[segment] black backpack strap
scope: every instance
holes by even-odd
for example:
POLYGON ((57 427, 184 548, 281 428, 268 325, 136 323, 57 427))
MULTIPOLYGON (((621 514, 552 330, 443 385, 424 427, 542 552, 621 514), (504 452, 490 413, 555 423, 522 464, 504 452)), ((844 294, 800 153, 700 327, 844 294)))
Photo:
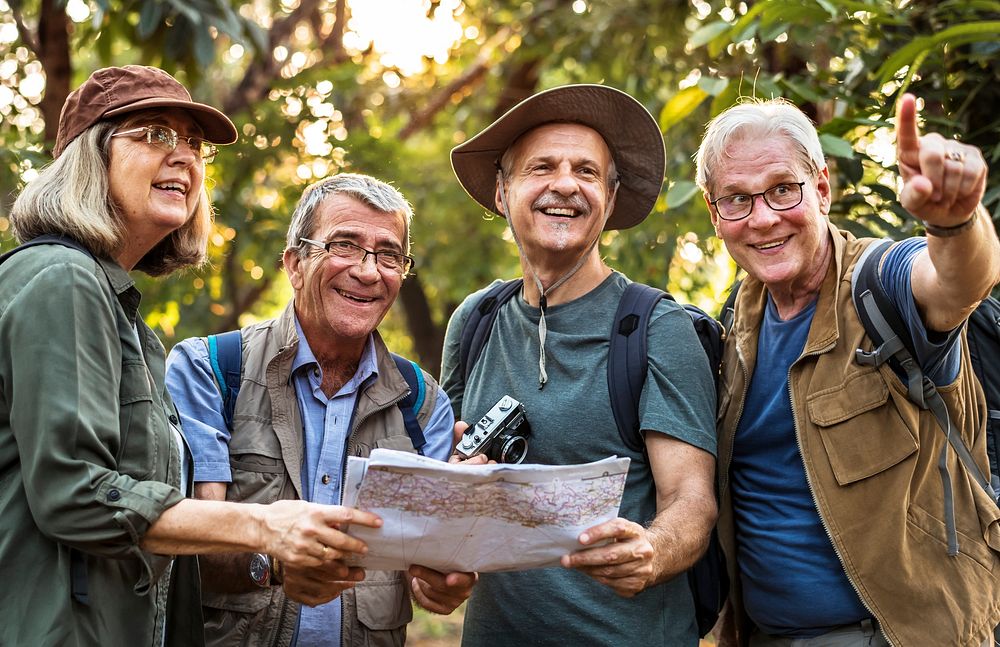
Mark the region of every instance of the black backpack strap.
POLYGON ((987 297, 969 317, 967 338, 971 362, 985 394, 988 408, 987 431, 987 450, 994 489, 1000 492, 1000 364, 997 360, 997 350, 1000 346, 1000 303, 995 298, 987 297))
POLYGON ((426 440, 417 418, 418 414, 424 403, 426 392, 426 387, 422 372, 419 366, 415 363, 392 352, 391 354, 397 368, 407 383, 409 390, 408 395, 397 403, 403 417, 405 427, 412 444, 420 455, 424 454, 423 450, 426 440))
POLYGON ((661 299, 670 297, 666 292, 640 283, 632 283, 627 285, 619 303, 612 326, 608 359, 608 386, 612 411, 622 440, 626 446, 634 451, 643 452, 645 446, 639 429, 638 408, 642 390, 646 377, 648 362, 648 326, 652 311, 661 299))
POLYGON ((489 336, 500 306, 519 292, 523 283, 522 279, 514 279, 509 281, 498 283, 491 287, 472 310, 464 325, 460 339, 459 364, 458 370, 466 383, 473 366, 478 360, 489 336))
POLYGON ((896 371, 906 376, 909 399, 922 409, 933 413, 948 442, 942 449, 938 464, 942 479, 949 555, 958 555, 958 539, 955 524, 951 477, 947 464, 947 453, 949 445, 954 450, 968 472, 990 496, 996 502, 997 496, 989 481, 973 458, 960 433, 953 428, 948 410, 933 381, 925 375, 913 355, 913 340, 885 290, 879 276, 879 264, 893 241, 883 241, 869 245, 859 259, 852 275, 852 299, 866 334, 873 341, 874 350, 870 352, 859 349, 855 350, 856 360, 862 365, 878 367, 888 362, 896 371))
POLYGON ((69 237, 51 234, 46 234, 30 240, 7 252, 0 256, 0 265, 16 253, 35 246, 56 244, 74 249, 93 257, 93 254, 84 246, 79 242, 74 239, 69 237))
POLYGON ((240 389, 242 374, 242 340, 241 329, 215 335, 209 335, 206 339, 209 355, 209 359, 216 382, 222 396, 223 406, 222 414, 227 427, 231 432, 233 428, 233 418, 236 400, 240 389))
POLYGON ((735 318, 735 305, 742 279, 737 279, 731 286, 729 292, 720 312, 719 320, 724 331, 727 335, 731 331, 735 318))

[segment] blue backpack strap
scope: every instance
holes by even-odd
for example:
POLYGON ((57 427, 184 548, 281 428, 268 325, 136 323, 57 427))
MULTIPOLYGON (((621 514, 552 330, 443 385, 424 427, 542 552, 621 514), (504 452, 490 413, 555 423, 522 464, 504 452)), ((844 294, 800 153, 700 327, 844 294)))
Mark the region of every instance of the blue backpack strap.
POLYGON ((459 371, 466 383, 472 368, 478 360, 489 336, 500 306, 519 292, 523 283, 522 279, 514 279, 506 282, 499 283, 491 287, 472 311, 464 324, 460 341, 459 364, 459 371))
POLYGON ((210 335, 206 338, 209 354, 209 359, 216 382, 222 395, 223 407, 222 413, 227 427, 231 432, 233 428, 233 418, 236 400, 240 389, 242 374, 242 337, 240 329, 215 335, 210 335))
POLYGON ((641 452, 645 449, 639 427, 638 407, 643 386, 645 382, 648 363, 648 347, 647 332, 652 311, 660 300, 670 296, 661 290, 639 283, 629 283, 621 297, 612 327, 608 359, 608 385, 612 411, 621 437, 625 445, 634 451, 641 452))
POLYGON ((417 418, 418 414, 424 403, 426 392, 426 387, 422 371, 417 364, 392 352, 391 354, 397 368, 409 387, 409 394, 397 403, 403 417, 405 427, 412 444, 420 455, 424 454, 423 450, 426 440, 417 418))

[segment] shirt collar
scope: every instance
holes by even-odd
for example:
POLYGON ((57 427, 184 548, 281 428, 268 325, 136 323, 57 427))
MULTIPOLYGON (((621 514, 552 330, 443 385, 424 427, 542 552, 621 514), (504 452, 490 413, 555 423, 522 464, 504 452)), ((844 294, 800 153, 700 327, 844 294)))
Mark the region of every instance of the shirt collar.
MULTIPOLYGON (((367 339, 355 374, 345 387, 356 387, 373 375, 378 374, 375 352, 374 336, 370 334, 367 339)), ((305 367, 318 367, 318 363, 310 347, 296 314, 294 318, 295 328, 299 342, 291 367, 293 375, 305 367)))
POLYGON ((96 257, 97 262, 102 268, 131 324, 135 325, 141 296, 130 274, 116 262, 102 257, 96 257))

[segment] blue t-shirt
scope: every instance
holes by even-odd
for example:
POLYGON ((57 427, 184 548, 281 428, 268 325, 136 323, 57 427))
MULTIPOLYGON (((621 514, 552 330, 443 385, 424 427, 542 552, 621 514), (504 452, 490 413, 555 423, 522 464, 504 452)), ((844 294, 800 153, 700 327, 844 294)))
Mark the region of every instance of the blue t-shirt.
MULTIPOLYGON (((794 428, 788 381, 790 367, 803 351, 815 310, 815 302, 787 322, 781 320, 769 296, 758 342, 757 362, 735 437, 731 471, 738 559, 745 609, 756 625, 769 634, 806 638, 822 634, 836 626, 853 623, 871 617, 848 579, 820 518, 809 487, 794 428)), ((910 290, 910 271, 915 255, 927 246, 923 239, 909 239, 890 249, 880 272, 888 293, 911 330, 918 360, 938 383, 947 384, 957 377, 960 361, 957 330, 945 335, 927 332, 919 316, 910 290)))
MULTIPOLYGON (((341 498, 342 469, 346 461, 345 451, 358 394, 369 380, 378 379, 373 339, 369 337, 354 376, 328 399, 321 389, 322 372, 296 319, 296 328, 300 342, 293 362, 291 375, 303 424, 302 492, 306 500, 326 504, 338 504, 341 498)), ((167 387, 181 416, 183 428, 194 458, 196 482, 231 482, 228 448, 229 434, 222 417, 222 400, 212 372, 205 343, 198 337, 179 343, 171 352, 167 361, 167 387)), ((335 647, 340 645, 341 601, 337 599, 317 607, 301 606, 293 647, 335 647)), ((439 389, 434 411, 424 430, 427 445, 423 448, 426 456, 446 461, 452 449, 454 419, 451 404, 444 390, 439 389)))

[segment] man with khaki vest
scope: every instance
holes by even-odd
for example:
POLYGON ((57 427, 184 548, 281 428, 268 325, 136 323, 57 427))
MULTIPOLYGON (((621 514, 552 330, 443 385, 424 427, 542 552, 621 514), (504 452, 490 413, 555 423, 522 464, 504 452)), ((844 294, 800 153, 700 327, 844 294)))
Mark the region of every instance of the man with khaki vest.
MULTIPOLYGON (((335 505, 341 501, 342 468, 348 455, 366 456, 376 447, 410 451, 445 460, 451 451, 454 421, 449 400, 430 375, 416 369, 426 389, 415 416, 426 441, 417 448, 408 433, 398 403, 411 390, 376 329, 394 301, 414 259, 409 254, 410 206, 396 189, 371 177, 342 173, 312 185, 304 193, 292 216, 283 261, 295 298, 277 318, 242 328, 242 378, 229 429, 223 414, 223 398, 205 338, 185 339, 170 353, 166 382, 178 409, 194 456, 196 497, 265 503, 294 498, 335 505)), ((283 569, 265 554, 205 557, 201 564, 208 645, 273 645, 303 647, 401 645, 412 613, 410 597, 429 611, 448 614, 469 596, 476 574, 444 573, 415 565, 406 572, 363 571, 343 564, 338 546, 328 546, 331 567, 301 572, 283 569)))
POLYGON ((721 645, 828 647, 934 646, 975 647, 992 644, 993 629, 1000 623, 1000 514, 986 477, 985 400, 974 377, 964 331, 966 318, 1000 279, 1000 248, 992 221, 981 203, 988 170, 979 149, 934 134, 918 135, 915 97, 903 95, 896 116, 897 156, 902 183, 900 203, 922 223, 927 235, 892 244, 877 267, 878 276, 901 319, 908 325, 916 362, 937 386, 954 426, 950 431, 972 449, 967 466, 932 413, 911 402, 906 382, 889 364, 861 363, 873 348, 855 306, 851 285, 866 254, 880 248, 833 226, 828 217, 834 194, 816 129, 798 108, 784 100, 740 103, 719 115, 710 123, 697 156, 698 176, 718 236, 748 276, 739 288, 733 326, 726 340, 719 391, 719 532, 729 566, 731 622, 721 645))

